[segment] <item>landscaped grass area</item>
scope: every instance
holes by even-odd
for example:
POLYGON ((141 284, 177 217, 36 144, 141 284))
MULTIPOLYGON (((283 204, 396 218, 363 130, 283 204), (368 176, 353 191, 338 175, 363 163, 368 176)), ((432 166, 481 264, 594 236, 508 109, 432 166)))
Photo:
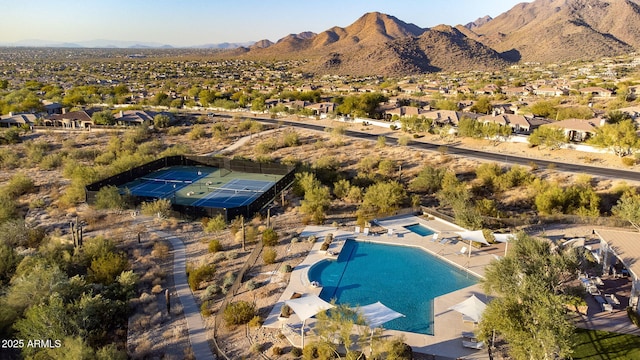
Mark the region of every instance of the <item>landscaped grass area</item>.
POLYGON ((631 335, 620 334, 602 331, 594 331, 582 329, 578 329, 574 337, 575 344, 573 358, 574 360, 583 359, 605 359, 609 360, 620 359, 640 359, 640 337, 631 335))

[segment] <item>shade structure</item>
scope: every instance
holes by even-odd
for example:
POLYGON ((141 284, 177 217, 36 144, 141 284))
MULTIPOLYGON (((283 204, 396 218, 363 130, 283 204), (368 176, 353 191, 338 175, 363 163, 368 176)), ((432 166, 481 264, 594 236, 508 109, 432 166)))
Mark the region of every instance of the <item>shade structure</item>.
POLYGON ((486 304, 480 300, 474 295, 471 295, 468 299, 449 308, 450 309, 458 312, 467 317, 475 322, 479 322, 480 319, 486 307, 486 304))
POLYGON ((354 310, 358 311, 364 318, 366 322, 371 329, 370 342, 370 353, 374 352, 372 349, 373 337, 373 329, 380 326, 385 323, 400 317, 406 316, 389 308, 383 304, 379 300, 378 302, 355 309, 354 310))
POLYGON ((393 310, 378 301, 378 302, 355 309, 363 316, 367 324, 372 328, 378 327, 387 322, 395 319, 400 317, 404 317, 404 315, 393 310))
POLYGON ((304 349, 304 327, 306 320, 320 312, 327 310, 335 306, 325 301, 318 296, 313 294, 308 294, 299 298, 287 300, 285 302, 298 316, 302 322, 301 333, 301 340, 302 346, 304 349))
POLYGON ((501 234, 493 233, 494 239, 495 237, 496 242, 505 243, 505 256, 507 255, 508 243, 516 238, 515 235, 511 234, 501 234))
POLYGON ((457 232, 457 233, 464 240, 480 243, 487 245, 490 245, 486 239, 485 238, 482 230, 478 230, 474 231, 457 232))

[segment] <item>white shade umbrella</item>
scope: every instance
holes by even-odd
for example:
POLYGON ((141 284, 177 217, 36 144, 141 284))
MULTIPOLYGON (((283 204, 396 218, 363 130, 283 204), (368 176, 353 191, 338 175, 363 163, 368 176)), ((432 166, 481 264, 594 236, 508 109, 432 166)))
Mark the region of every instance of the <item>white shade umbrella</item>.
POLYGON ((485 238, 482 230, 475 230, 477 231, 473 231, 457 232, 457 234, 464 240, 470 241, 469 242, 469 251, 468 255, 470 258, 471 254, 471 247, 472 249, 471 243, 473 242, 482 243, 480 244, 490 245, 486 239, 485 238))
POLYGON ((304 349, 304 328, 306 320, 320 312, 327 310, 335 306, 325 301, 318 296, 313 294, 308 294, 302 297, 294 299, 286 300, 285 304, 289 306, 298 316, 302 322, 301 334, 302 340, 302 346, 304 349))
POLYGON ((480 300, 474 295, 471 295, 468 299, 449 308, 449 310, 453 310, 458 312, 477 323, 480 319, 486 307, 486 304, 480 300))
POLYGON ((358 312, 363 316, 366 322, 371 329, 370 344, 370 350, 372 353, 372 346, 373 328, 378 327, 387 322, 401 317, 405 317, 405 315, 395 311, 389 308, 383 304, 379 301, 378 302, 355 309, 358 312))
POLYGON ((496 241, 496 242, 505 243, 505 255, 506 257, 509 242, 515 239, 515 235, 511 234, 500 234, 494 233, 493 235, 496 241))

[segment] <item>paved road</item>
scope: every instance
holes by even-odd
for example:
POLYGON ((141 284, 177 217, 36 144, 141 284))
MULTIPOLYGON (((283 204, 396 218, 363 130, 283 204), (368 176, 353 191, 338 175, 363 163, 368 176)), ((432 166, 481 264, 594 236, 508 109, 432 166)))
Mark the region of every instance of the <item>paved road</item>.
POLYGON ((169 241, 173 248, 173 257, 174 255, 173 268, 174 286, 182 305, 185 318, 186 319, 190 342, 195 359, 200 360, 206 360, 215 359, 210 347, 207 339, 206 328, 198 306, 188 285, 186 273, 186 262, 185 247, 182 240, 177 237, 161 231, 155 231, 160 237, 169 241))
MULTIPOLYGON (((595 176, 616 179, 620 179, 636 181, 640 181, 640 173, 634 171, 600 167, 556 161, 538 159, 505 154, 495 153, 465 148, 453 145, 446 145, 417 141, 413 141, 407 146, 416 149, 435 151, 440 151, 444 146, 447 154, 511 164, 528 165, 535 163, 538 167, 543 168, 551 166, 560 171, 575 173, 584 173, 595 176)), ((324 131, 327 127, 320 125, 289 121, 285 120, 253 117, 247 117, 261 122, 279 125, 277 124, 320 131, 324 131)), ((368 140, 376 140, 380 135, 357 131, 347 130, 345 135, 356 138, 368 140)), ((385 136, 388 144, 397 144, 397 140, 395 137, 385 136)))

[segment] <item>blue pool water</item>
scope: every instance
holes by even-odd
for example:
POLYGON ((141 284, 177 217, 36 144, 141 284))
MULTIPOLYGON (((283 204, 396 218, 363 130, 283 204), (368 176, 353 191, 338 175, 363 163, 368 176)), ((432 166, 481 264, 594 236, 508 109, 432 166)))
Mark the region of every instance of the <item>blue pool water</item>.
POLYGON ((427 236, 431 235, 435 232, 434 231, 420 224, 412 224, 414 225, 410 225, 404 226, 404 228, 421 236, 427 236))
POLYGON ((477 278, 419 249, 409 247, 378 244, 347 240, 337 260, 323 260, 315 264, 309 269, 308 276, 310 281, 319 281, 323 288, 319 296, 326 301, 336 299, 337 303, 343 303, 351 306, 366 305, 379 301, 392 309, 407 316, 383 324, 384 328, 433 335, 433 298, 476 284, 477 278))

